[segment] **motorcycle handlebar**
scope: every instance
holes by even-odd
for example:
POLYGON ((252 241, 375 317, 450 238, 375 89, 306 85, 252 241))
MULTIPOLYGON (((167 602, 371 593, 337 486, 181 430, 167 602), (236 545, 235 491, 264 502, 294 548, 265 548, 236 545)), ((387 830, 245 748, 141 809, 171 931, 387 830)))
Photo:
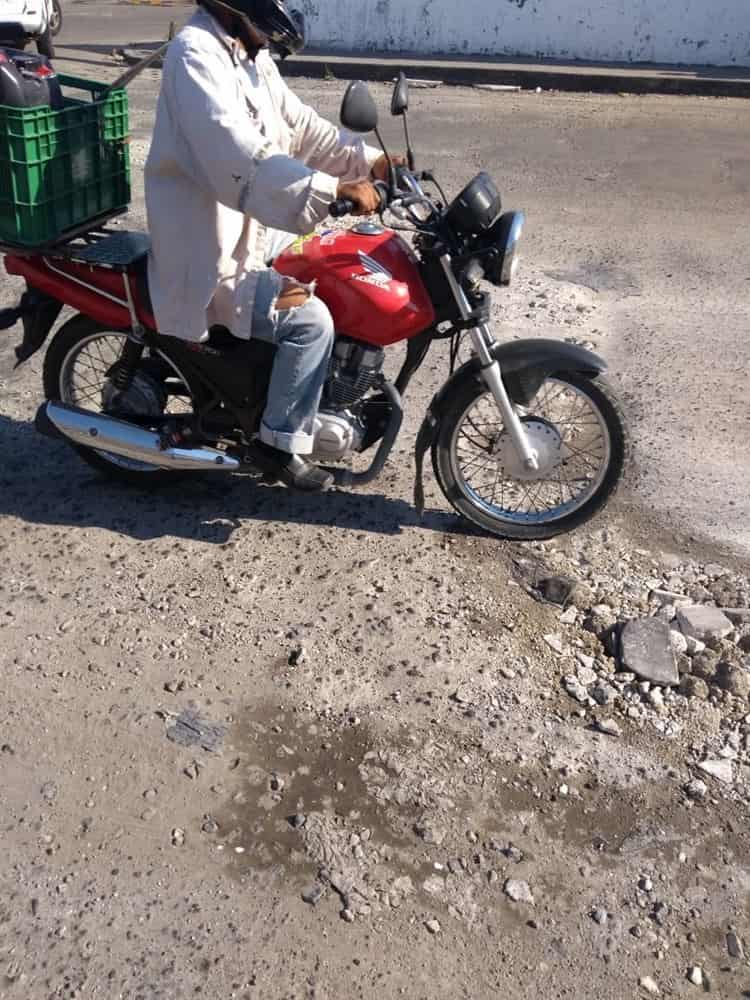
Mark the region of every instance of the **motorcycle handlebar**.
MULTIPOLYGON (((339 198, 330 204, 329 209, 330 216, 334 218, 339 218, 354 213, 358 206, 352 199, 344 198, 339 198)), ((387 185, 379 181, 375 181, 374 185, 380 197, 380 202, 379 211, 383 211, 389 203, 390 199, 389 189, 387 185)))
POLYGON ((340 218, 353 213, 356 209, 356 204, 350 199, 341 198, 334 201, 329 207, 329 213, 332 218, 340 218))

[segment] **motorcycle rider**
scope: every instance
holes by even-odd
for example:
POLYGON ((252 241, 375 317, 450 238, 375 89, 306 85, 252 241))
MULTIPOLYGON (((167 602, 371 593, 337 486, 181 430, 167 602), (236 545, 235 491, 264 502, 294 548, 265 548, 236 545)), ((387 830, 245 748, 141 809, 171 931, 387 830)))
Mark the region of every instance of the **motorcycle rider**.
POLYGON ((305 457, 313 451, 313 427, 330 358, 334 334, 332 316, 312 288, 302 287, 267 266, 281 243, 280 233, 307 234, 328 215, 329 204, 339 197, 352 199, 361 215, 375 211, 380 201, 371 179, 387 180, 388 165, 382 153, 322 119, 287 87, 272 60, 269 46, 284 56, 300 50, 305 40, 282 0, 197 0, 199 9, 171 44, 165 62, 153 140, 146 168, 146 202, 152 242, 148 277, 159 332, 196 342, 204 340, 211 325, 225 325, 237 339, 259 338, 277 345, 268 397, 259 436, 251 445, 252 460, 268 477, 297 489, 313 491, 329 488, 333 478, 305 457))

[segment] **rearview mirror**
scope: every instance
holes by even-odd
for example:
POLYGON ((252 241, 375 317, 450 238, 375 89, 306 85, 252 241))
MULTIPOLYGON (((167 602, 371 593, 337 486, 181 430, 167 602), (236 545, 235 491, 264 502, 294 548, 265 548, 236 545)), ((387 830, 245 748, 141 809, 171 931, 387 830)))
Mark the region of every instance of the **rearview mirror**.
POLYGON ((349 130, 359 133, 368 133, 376 130, 378 125, 378 115, 377 108, 366 84, 361 81, 354 81, 348 87, 341 106, 340 119, 343 125, 349 130))
POLYGON ((391 114, 394 116, 403 116, 408 109, 408 101, 409 91, 407 78, 402 70, 397 79, 394 90, 391 105, 391 114))

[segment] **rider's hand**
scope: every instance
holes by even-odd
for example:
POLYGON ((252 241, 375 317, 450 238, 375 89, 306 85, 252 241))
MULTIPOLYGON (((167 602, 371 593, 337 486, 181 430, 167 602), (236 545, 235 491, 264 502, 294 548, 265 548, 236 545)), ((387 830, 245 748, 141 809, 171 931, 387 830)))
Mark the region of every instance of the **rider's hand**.
MULTIPOLYGON (((390 184, 390 175, 388 161, 385 155, 381 155, 378 160, 376 160, 371 169, 373 179, 390 184)), ((407 159, 403 156, 393 156, 391 159, 394 166, 407 166, 407 159)))
POLYGON ((340 183, 337 192, 337 199, 350 199, 357 207, 352 214, 357 216, 373 214, 381 207, 380 195, 372 183, 367 181, 352 183, 340 183))

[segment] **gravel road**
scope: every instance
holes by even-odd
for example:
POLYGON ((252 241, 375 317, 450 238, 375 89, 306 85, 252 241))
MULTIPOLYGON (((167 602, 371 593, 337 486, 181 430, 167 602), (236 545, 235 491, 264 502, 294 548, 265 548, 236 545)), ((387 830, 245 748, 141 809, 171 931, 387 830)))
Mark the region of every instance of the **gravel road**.
MULTIPOLYGON (((461 530, 433 487, 422 522, 411 507, 411 448, 427 400, 446 373, 447 359, 437 352, 412 396, 401 444, 377 487, 310 500, 230 481, 198 482, 148 495, 105 484, 59 444, 37 437, 29 424, 40 395, 40 359, 12 374, 13 331, 0 341, 0 645, 3 667, 0 731, 3 861, 0 871, 0 999, 88 998, 370 998, 691 997, 706 989, 726 998, 749 990, 750 883, 747 875, 750 748, 750 606, 746 565, 750 457, 742 337, 747 327, 747 123, 743 103, 719 100, 496 94, 444 89, 415 91, 412 130, 422 157, 453 188, 482 166, 503 180, 507 205, 529 210, 522 277, 495 314, 507 336, 549 334, 596 342, 623 388, 636 433, 637 465, 617 504, 594 525, 554 545, 508 546, 461 530), (675 681, 652 680, 618 658, 611 627, 652 617, 675 681), (698 633, 687 604, 733 610, 698 633), (561 605, 542 600, 554 575, 571 583, 561 605)), ((148 72, 132 87, 136 194, 129 226, 144 225, 138 168, 146 154, 159 74, 148 72)), ((93 41, 89 50, 63 50, 66 70, 110 80, 120 69, 93 41)), ((333 117, 343 88, 340 82, 298 81, 298 92, 333 117)), ((12 302, 19 286, 3 275, 0 300, 12 302)))

